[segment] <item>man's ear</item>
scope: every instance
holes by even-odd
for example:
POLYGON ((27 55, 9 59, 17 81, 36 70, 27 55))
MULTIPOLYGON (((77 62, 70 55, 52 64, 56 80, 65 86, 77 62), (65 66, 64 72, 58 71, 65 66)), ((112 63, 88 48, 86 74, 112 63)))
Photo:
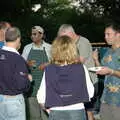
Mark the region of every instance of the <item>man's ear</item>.
POLYGON ((19 50, 21 46, 21 41, 20 43, 21 38, 19 36, 16 41, 17 43, 17 50, 19 50))
POLYGON ((1 40, 5 40, 5 35, 3 30, 0 30, 0 38, 1 40))
POLYGON ((19 43, 21 39, 20 36, 19 38, 18 36, 16 41, 19 43))

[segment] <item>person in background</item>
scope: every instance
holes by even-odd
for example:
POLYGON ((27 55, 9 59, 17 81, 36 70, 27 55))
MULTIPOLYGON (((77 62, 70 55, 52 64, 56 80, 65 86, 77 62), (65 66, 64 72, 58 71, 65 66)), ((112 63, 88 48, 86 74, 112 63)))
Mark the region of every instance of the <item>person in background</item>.
POLYGON ((1 21, 0 24, 0 49, 3 45, 4 47, 5 41, 5 31, 9 28, 11 27, 10 23, 9 23, 5 21, 1 21))
POLYGON ((31 72, 33 79, 31 90, 30 90, 28 95, 27 96, 26 100, 27 108, 28 114, 27 112, 28 120, 38 120, 42 119, 45 120, 47 119, 47 115, 45 114, 43 110, 41 110, 37 101, 36 96, 38 89, 41 83, 41 81, 43 74, 43 70, 44 68, 47 64, 50 58, 50 55, 51 45, 45 42, 43 38, 44 36, 44 29, 42 27, 38 26, 33 26, 32 29, 31 35, 32 43, 29 44, 24 47, 22 55, 27 62, 31 72))
MULTIPOLYGON (((76 44, 78 53, 78 59, 76 60, 80 61, 79 60, 84 64, 85 64, 87 68, 92 67, 96 66, 95 65, 92 57, 92 48, 90 43, 88 39, 80 35, 76 34, 73 27, 71 26, 73 25, 68 24, 64 24, 62 25, 61 25, 58 31, 58 36, 66 35, 72 38, 73 42, 76 44)), ((96 94, 98 90, 98 79, 96 74, 92 72, 89 72, 91 79, 95 87, 95 91, 96 91, 94 98, 92 98, 92 101, 85 104, 86 109, 87 111, 88 119, 90 120, 94 120, 93 111, 97 110, 95 108, 95 106, 97 97, 96 94)))
POLYGON ((45 69, 41 84, 37 94, 37 98, 39 103, 43 108, 45 110, 49 113, 49 120, 86 120, 86 115, 84 106, 84 102, 90 101, 90 98, 92 98, 94 94, 94 88, 92 83, 87 69, 84 65, 79 62, 76 61, 77 56, 78 57, 76 45, 75 45, 70 37, 66 36, 59 36, 53 41, 51 53, 51 61, 50 63, 45 69))
POLYGON ((93 57, 97 67, 102 65, 102 66, 101 70, 97 71, 96 73, 100 75, 105 75, 104 86, 104 88, 101 100, 101 107, 100 112, 102 120, 119 120, 120 118, 120 25, 118 23, 114 22, 109 22, 105 27, 105 40, 110 47, 108 48, 106 54, 105 52, 104 56, 101 61, 101 65, 98 59, 98 52, 96 51, 93 52, 93 57))
POLYGON ((19 46, 21 37, 20 31, 19 29, 15 27, 12 27, 7 29, 5 35, 6 45, 1 48, 0 51, 0 120, 26 120, 25 105, 23 94, 23 93, 27 92, 30 87, 30 80, 32 80, 31 76, 28 73, 27 64, 25 60, 20 55, 17 50, 19 46))

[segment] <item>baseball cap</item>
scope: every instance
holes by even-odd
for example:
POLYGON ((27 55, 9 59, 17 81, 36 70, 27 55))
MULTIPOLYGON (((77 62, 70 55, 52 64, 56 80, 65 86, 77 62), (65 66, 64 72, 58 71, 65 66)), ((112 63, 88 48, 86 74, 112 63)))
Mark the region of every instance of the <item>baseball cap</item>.
POLYGON ((31 28, 34 29, 40 32, 40 33, 44 33, 44 29, 40 26, 35 26, 31 28))

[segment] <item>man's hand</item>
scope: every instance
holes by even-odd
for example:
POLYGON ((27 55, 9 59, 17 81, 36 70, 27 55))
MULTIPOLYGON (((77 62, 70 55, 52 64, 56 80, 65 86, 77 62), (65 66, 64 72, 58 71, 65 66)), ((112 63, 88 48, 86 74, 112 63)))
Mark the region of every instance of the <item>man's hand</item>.
POLYGON ((28 78, 32 83, 32 75, 30 74, 28 74, 28 78))
POLYGON ((29 67, 33 67, 36 63, 36 61, 34 60, 28 60, 27 63, 29 67))
POLYGON ((99 59, 98 54, 98 50, 96 48, 95 51, 92 52, 92 56, 95 61, 99 59))
POLYGON ((49 63, 42 63, 44 64, 39 64, 41 65, 37 68, 40 70, 44 70, 45 68, 49 63))
POLYGON ((104 66, 100 69, 102 70, 97 71, 96 74, 103 75, 112 75, 113 74, 113 70, 110 68, 104 66))

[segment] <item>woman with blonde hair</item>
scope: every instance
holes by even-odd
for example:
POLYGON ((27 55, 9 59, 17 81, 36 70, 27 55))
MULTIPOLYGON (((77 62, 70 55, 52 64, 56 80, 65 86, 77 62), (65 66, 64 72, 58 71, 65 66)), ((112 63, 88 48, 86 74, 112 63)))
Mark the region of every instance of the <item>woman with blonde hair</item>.
POLYGON ((38 91, 37 96, 38 101, 43 108, 49 113, 49 120, 86 120, 86 117, 84 103, 90 101, 90 98, 92 98, 94 93, 94 88, 92 82, 91 82, 89 74, 85 66, 79 62, 77 62, 77 59, 78 55, 76 46, 72 41, 70 37, 66 36, 59 36, 53 41, 51 53, 51 61, 50 63, 45 69, 40 87, 38 91))

